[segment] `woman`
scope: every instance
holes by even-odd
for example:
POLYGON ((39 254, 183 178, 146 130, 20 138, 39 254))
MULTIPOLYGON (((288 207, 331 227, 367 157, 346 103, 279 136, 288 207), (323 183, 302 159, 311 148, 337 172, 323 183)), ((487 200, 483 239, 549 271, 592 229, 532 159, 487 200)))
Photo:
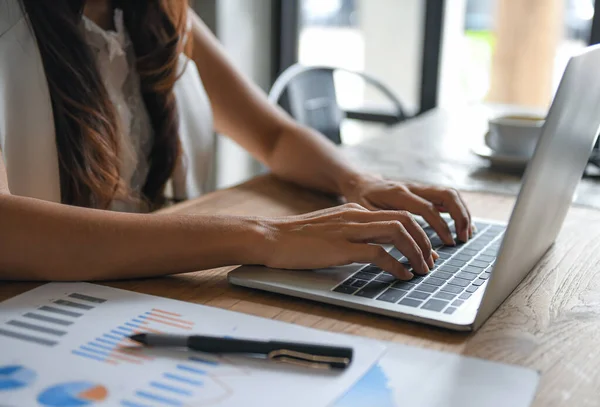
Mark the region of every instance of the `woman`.
POLYGON ((324 137, 292 121, 285 113, 267 103, 266 98, 234 68, 213 36, 185 2, 161 0, 0 0, 0 229, 0 280, 93 280, 155 276, 239 264, 261 264, 277 268, 306 269, 353 263, 373 263, 401 279, 411 279, 413 274, 375 243, 392 243, 409 258, 415 273, 427 274, 436 257, 426 236, 408 212, 423 216, 448 245, 455 241, 439 212, 449 212, 456 222, 458 239, 466 241, 472 233, 470 215, 462 199, 454 190, 408 185, 374 178, 351 167, 324 137), (350 204, 301 216, 282 218, 158 215, 143 213, 162 206, 168 197, 181 199, 197 196, 207 189, 211 158, 213 128, 235 140, 284 180, 345 198, 350 204))

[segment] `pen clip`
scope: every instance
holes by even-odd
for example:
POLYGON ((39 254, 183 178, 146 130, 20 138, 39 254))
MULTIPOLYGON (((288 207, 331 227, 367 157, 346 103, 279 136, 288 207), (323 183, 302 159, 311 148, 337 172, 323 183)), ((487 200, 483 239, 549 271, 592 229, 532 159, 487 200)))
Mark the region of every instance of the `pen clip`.
POLYGON ((267 356, 269 359, 280 362, 300 366, 318 369, 333 369, 331 368, 343 369, 349 366, 350 362, 350 358, 314 355, 285 349, 280 349, 269 352, 267 356))

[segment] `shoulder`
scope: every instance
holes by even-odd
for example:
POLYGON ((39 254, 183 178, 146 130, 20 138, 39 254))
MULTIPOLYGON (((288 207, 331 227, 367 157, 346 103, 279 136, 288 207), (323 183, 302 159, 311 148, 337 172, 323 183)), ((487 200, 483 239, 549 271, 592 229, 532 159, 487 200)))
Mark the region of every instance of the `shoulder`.
POLYGON ((0 38, 5 33, 23 18, 24 14, 19 1, 17 0, 0 0, 0 38))

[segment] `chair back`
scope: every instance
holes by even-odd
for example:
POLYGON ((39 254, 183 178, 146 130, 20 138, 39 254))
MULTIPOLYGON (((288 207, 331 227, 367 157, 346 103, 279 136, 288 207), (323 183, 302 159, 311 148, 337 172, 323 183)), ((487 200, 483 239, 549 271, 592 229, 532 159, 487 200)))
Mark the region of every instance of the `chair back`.
POLYGON ((340 125, 345 115, 338 104, 334 81, 334 69, 323 67, 305 68, 297 65, 283 73, 274 85, 270 93, 270 98, 273 103, 277 103, 293 117, 298 122, 320 132, 336 144, 341 144, 340 125))
POLYGON ((392 125, 406 119, 407 117, 401 103, 391 90, 378 80, 364 73, 338 68, 323 66, 306 66, 295 64, 284 71, 275 82, 269 94, 270 103, 278 104, 300 123, 318 131, 336 144, 342 144, 340 129, 342 121, 345 117, 366 121, 380 122, 392 125), (392 114, 368 112, 344 112, 338 104, 333 73, 337 71, 342 71, 358 76, 368 84, 379 90, 393 105, 393 110, 392 114))

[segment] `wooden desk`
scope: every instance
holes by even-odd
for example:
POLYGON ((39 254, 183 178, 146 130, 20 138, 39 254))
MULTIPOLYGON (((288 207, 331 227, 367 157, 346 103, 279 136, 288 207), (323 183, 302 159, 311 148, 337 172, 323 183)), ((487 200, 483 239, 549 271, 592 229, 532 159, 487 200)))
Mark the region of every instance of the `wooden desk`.
MULTIPOLYGON (((576 207, 570 213, 556 245, 512 295, 476 334, 462 334, 313 302, 231 286, 226 281, 227 268, 193 273, 165 278, 107 283, 109 286, 223 308, 326 330, 358 335, 468 355, 530 367, 543 372, 535 406, 595 406, 600 404, 600 348, 597 343, 600 333, 600 212, 576 207)), ((281 182, 271 177, 262 177, 235 188, 210 194, 200 199, 172 207, 167 211, 193 214, 214 213, 247 214, 271 216, 295 214, 330 206, 330 201, 320 196, 281 182)), ((513 204, 513 198, 477 193, 464 193, 475 216, 506 220, 513 204)), ((1 283, 0 301, 38 286, 31 283, 1 283)))
MULTIPOLYGON (((523 108, 501 105, 480 104, 450 109, 435 109, 398 126, 391 127, 363 143, 345 148, 345 152, 351 160, 368 172, 380 174, 392 179, 407 180, 428 184, 443 185, 465 191, 494 193, 515 196, 519 193, 522 174, 490 168, 489 162, 473 154, 472 149, 484 144, 484 135, 487 131, 489 118, 517 112, 523 112, 523 108)), ((590 167, 589 175, 579 185, 576 203, 585 206, 600 209, 600 179, 597 169, 590 167)), ((534 110, 525 110, 529 112, 544 115, 544 111, 534 110)))

